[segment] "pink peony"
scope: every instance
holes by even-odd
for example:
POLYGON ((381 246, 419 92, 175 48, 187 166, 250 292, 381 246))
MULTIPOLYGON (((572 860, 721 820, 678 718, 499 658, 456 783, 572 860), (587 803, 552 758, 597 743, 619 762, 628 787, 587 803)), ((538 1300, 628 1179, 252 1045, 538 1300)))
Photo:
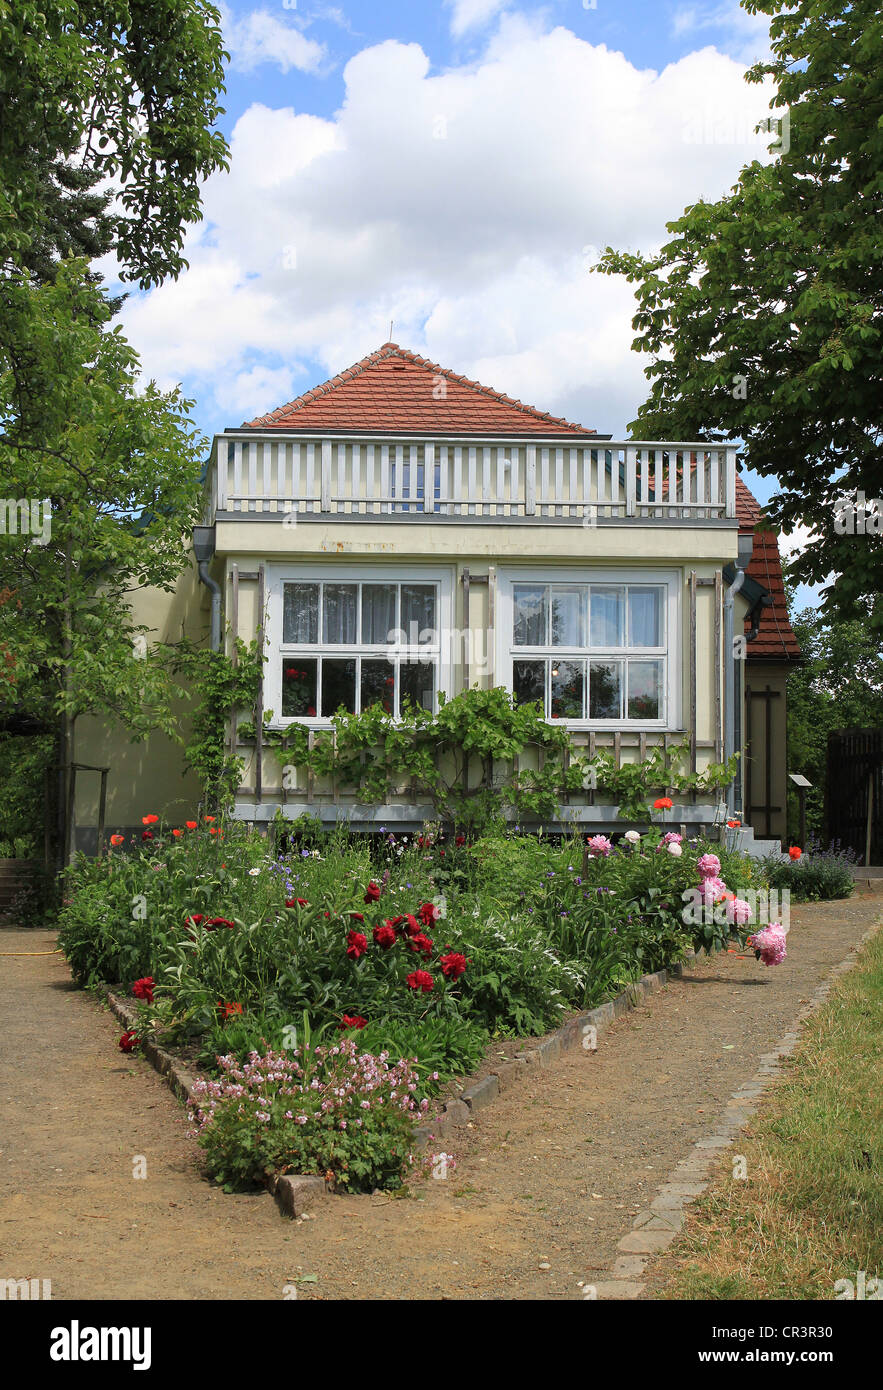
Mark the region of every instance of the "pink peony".
POLYGON ((720 878, 716 876, 710 876, 704 878, 700 883, 699 888, 703 897, 706 902, 715 902, 724 894, 728 891, 726 883, 720 878))
POLYGON ((590 856, 607 856, 611 853, 613 846, 611 841, 606 837, 602 835, 597 835, 588 839, 588 849, 590 856))
POLYGON ((755 934, 749 940, 755 951, 757 958, 762 960, 765 965, 769 966, 781 963, 786 954, 786 933, 781 923, 775 922, 755 934))
POLYGON ((718 857, 713 854, 705 854, 699 858, 697 865, 698 871, 703 878, 710 878, 719 875, 721 867, 721 863, 718 857))
POLYGON ((727 903, 727 919, 739 926, 744 926, 751 920, 752 914, 752 910, 750 904, 745 900, 735 898, 727 903))

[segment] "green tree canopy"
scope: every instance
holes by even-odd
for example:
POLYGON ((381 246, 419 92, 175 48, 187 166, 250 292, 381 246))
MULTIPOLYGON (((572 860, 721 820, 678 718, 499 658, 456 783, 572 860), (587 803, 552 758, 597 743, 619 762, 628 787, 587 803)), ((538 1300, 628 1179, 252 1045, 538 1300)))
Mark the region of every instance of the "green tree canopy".
POLYGON ((775 80, 774 109, 782 121, 781 152, 772 164, 750 163, 729 195, 713 203, 700 201, 667 227, 672 238, 651 257, 606 249, 598 270, 623 275, 636 286, 635 348, 654 357, 646 373, 653 387, 631 428, 642 438, 722 438, 743 440, 748 464, 760 474, 780 479, 780 491, 769 508, 772 521, 786 529, 803 522, 815 533, 796 566, 796 577, 812 584, 837 576, 825 595, 828 611, 851 616, 862 596, 870 600, 870 621, 883 628, 883 543, 875 534, 840 534, 836 509, 838 498, 861 491, 868 499, 883 497, 883 13, 876 0, 743 0, 743 9, 771 16, 772 60, 749 71, 748 81, 775 80))
POLYGON ((217 96, 223 89, 223 52, 219 11, 205 0, 0 0, 0 264, 47 268, 47 254, 93 254, 114 247, 124 276, 145 288, 181 271, 185 227, 200 218, 200 184, 212 171, 227 166, 227 145, 215 125, 221 110, 217 96), (99 180, 112 180, 116 196, 110 201, 92 191, 99 180))

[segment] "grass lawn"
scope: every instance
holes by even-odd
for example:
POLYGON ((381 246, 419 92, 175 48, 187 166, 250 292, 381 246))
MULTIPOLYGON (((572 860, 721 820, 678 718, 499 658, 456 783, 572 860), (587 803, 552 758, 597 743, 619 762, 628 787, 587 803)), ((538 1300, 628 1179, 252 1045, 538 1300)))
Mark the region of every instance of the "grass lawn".
POLYGON ((734 1179, 732 1157, 718 1169, 713 1184, 693 1208, 683 1235, 663 1259, 663 1282, 654 1293, 659 1299, 773 1299, 806 1300, 856 1296, 834 1286, 841 1279, 857 1283, 857 1271, 865 1271, 868 1297, 883 1263, 883 935, 881 931, 862 951, 857 966, 837 983, 827 1003, 807 1022, 799 1047, 788 1064, 788 1076, 774 1088, 739 1147, 747 1162, 747 1178, 734 1179))

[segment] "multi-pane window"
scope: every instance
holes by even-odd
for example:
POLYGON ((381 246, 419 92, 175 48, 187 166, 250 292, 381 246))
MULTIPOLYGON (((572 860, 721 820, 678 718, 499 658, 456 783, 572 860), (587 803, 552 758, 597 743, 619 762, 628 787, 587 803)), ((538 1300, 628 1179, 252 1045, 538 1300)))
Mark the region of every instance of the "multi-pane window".
POLYGON ((285 718, 329 718, 341 709, 359 713, 375 703, 397 718, 406 700, 427 709, 434 709, 439 676, 438 585, 431 583, 296 580, 282 584, 281 715, 285 718))
POLYGON ((513 584, 513 688, 518 703, 540 702, 548 718, 613 722, 632 721, 661 722, 665 720, 666 660, 665 585, 633 583, 556 583, 526 582, 513 584))

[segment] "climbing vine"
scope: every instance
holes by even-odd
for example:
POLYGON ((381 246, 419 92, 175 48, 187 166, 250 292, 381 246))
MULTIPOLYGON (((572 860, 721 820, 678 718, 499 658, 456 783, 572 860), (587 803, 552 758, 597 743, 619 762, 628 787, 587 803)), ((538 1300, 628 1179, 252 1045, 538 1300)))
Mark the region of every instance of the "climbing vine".
MULTIPOLYGON (((599 751, 590 759, 574 746, 567 728, 547 722, 539 704, 519 705, 503 687, 488 690, 470 689, 448 700, 440 694, 437 715, 408 703, 396 720, 377 703, 357 715, 340 710, 332 719, 332 730, 316 731, 310 748, 308 729, 297 722, 282 730, 265 727, 263 744, 273 750, 283 767, 309 768, 317 777, 331 778, 340 789, 354 792, 361 802, 382 805, 410 786, 418 798, 429 799, 439 820, 465 828, 479 829, 508 805, 520 816, 542 820, 556 817, 567 794, 593 787, 616 801, 622 820, 649 821, 649 797, 653 792, 705 790, 726 786, 735 773, 736 759, 698 774, 678 770, 688 754, 689 741, 653 749, 645 760, 617 768, 611 753, 599 751), (536 766, 521 767, 521 757, 531 750, 536 766)), ((255 738, 253 722, 239 725, 240 738, 255 738)))
POLYGON ((240 784, 244 765, 242 760, 226 747, 226 735, 229 721, 235 710, 254 709, 259 687, 262 664, 256 640, 246 644, 238 637, 235 641, 235 659, 222 652, 203 648, 186 639, 172 648, 172 665, 176 675, 180 676, 189 695, 195 702, 191 718, 191 733, 185 747, 185 761, 199 778, 206 804, 216 811, 226 809, 231 803, 240 784))

